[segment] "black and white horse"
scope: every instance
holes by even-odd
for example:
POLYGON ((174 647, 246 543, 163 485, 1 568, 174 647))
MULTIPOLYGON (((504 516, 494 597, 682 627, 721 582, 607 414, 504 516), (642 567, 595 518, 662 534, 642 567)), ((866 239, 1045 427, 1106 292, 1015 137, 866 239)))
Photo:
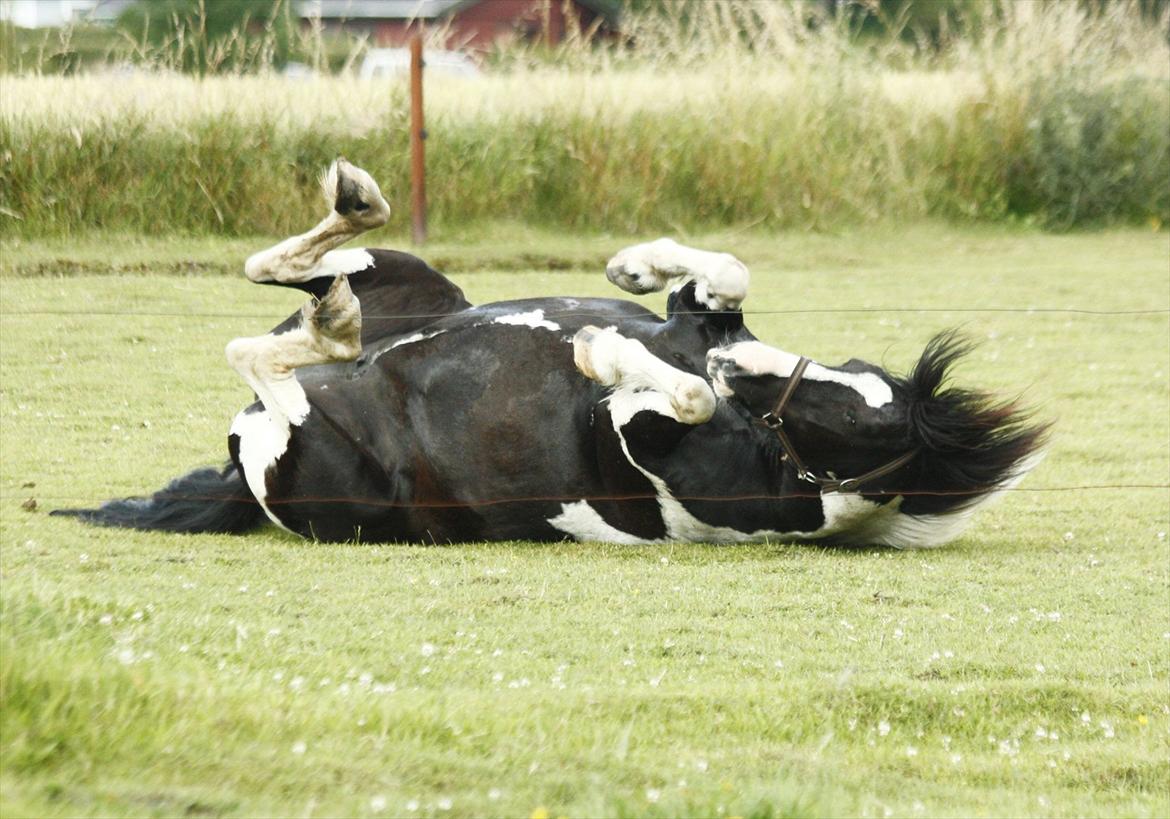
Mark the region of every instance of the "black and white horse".
POLYGON ((62 510, 97 524, 183 532, 246 532, 268 520, 308 538, 436 543, 512 539, 644 543, 670 540, 733 542, 765 539, 922 547, 939 545, 959 535, 975 510, 1021 478, 1035 461, 1045 432, 1012 405, 946 385, 948 369, 966 350, 953 334, 937 335, 907 376, 897 377, 861 360, 828 367, 762 344, 746 329, 740 307, 748 291, 748 269, 731 255, 691 249, 665 239, 624 249, 605 270, 612 283, 634 294, 660 290, 677 279, 664 319, 628 300, 543 298, 472 306, 453 283, 412 255, 384 250, 335 248, 387 219, 390 209, 369 174, 339 159, 324 178, 331 213, 312 230, 250 257, 244 269, 251 281, 297 287, 313 296, 307 306, 266 335, 233 340, 226 357, 259 398, 231 424, 228 467, 197 470, 148 498, 115 500, 93 510, 62 510))

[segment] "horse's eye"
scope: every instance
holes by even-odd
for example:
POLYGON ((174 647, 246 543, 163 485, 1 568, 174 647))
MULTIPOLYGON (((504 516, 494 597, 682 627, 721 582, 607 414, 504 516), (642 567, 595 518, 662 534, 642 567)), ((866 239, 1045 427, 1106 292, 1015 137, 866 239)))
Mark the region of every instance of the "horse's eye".
POLYGON ((856 425, 857 421, 856 417, 852 411, 846 411, 845 416, 846 420, 852 425, 856 425))

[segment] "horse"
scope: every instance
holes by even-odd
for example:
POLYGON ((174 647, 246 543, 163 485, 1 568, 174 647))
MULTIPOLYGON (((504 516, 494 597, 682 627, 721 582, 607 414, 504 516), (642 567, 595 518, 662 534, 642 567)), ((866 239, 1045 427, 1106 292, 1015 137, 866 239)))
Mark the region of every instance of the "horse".
POLYGON ((328 213, 316 227, 248 258, 243 273, 255 283, 296 288, 310 295, 305 307, 264 335, 230 341, 226 357, 257 398, 231 422, 226 466, 194 470, 151 496, 113 500, 93 509, 56 510, 94 524, 176 532, 245 533, 269 522, 304 537, 328 541, 444 543, 483 541, 600 541, 620 544, 774 541, 915 548, 939 546, 959 536, 979 509, 1023 478, 1041 455, 1047 428, 1014 402, 949 385, 949 372, 971 345, 953 330, 936 335, 907 374, 899 376, 857 359, 833 367, 766 345, 746 329, 742 305, 748 291, 749 269, 736 257, 663 239, 624 248, 605 267, 610 283, 637 295, 674 285, 662 317, 629 300, 590 298, 535 298, 473 306, 455 284, 415 256, 391 250, 338 248, 387 220, 391 209, 367 172, 339 158, 322 176, 328 213))

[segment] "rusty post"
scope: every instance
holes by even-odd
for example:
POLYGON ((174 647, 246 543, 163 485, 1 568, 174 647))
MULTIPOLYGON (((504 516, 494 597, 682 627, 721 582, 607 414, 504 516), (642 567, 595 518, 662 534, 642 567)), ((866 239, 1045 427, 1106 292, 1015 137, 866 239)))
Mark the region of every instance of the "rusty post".
POLYGON ((418 246, 425 242, 427 233, 425 175, 425 156, 424 141, 426 137, 423 112, 423 90, 422 77, 424 65, 422 54, 422 34, 415 34, 410 40, 411 128, 410 136, 412 168, 411 180, 412 202, 412 240, 418 246))

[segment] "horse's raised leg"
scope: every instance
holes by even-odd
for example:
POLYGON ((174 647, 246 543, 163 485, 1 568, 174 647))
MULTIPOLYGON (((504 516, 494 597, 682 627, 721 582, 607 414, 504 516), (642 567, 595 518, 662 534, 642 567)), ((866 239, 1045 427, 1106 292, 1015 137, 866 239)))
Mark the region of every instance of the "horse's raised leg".
POLYGON ((641 342, 621 336, 613 328, 604 330, 590 325, 577 332, 573 340, 575 365, 579 371, 591 380, 629 394, 639 394, 641 408, 651 410, 688 425, 701 424, 710 419, 717 403, 710 387, 704 379, 673 367, 649 352, 641 342))
POLYGON ((366 231, 383 225, 389 218, 390 208, 372 177, 363 170, 340 158, 331 165, 322 178, 322 186, 326 201, 331 209, 327 216, 311 230, 285 240, 270 248, 252 255, 245 263, 245 275, 256 283, 296 283, 327 275, 332 276, 355 272, 373 262, 365 250, 335 251, 337 247, 366 231))
POLYGON ((309 405, 303 389, 296 379, 294 371, 298 367, 357 359, 361 351, 361 325, 360 304, 351 291, 346 276, 337 276, 322 299, 313 299, 302 308, 300 325, 285 332, 248 338, 237 338, 228 344, 225 351, 229 363, 257 394, 271 418, 278 426, 299 425, 308 413, 309 405))
POLYGON ((711 310, 737 310, 746 298, 750 276, 747 267, 731 254, 707 251, 686 247, 667 237, 655 241, 636 245, 623 249, 609 260, 606 269, 607 279, 624 290, 637 294, 660 291, 673 279, 694 279, 696 286, 696 298, 711 310))

